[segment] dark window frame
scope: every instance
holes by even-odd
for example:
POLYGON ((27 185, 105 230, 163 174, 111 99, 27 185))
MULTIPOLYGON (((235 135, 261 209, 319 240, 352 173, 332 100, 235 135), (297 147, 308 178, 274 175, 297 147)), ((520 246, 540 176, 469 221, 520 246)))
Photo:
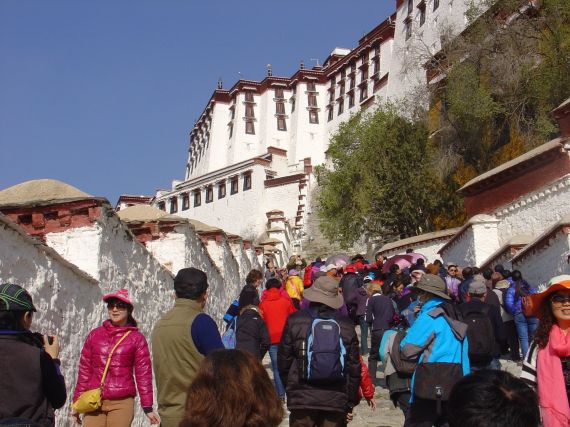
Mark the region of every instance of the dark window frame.
POLYGON ((246 127, 245 132, 246 134, 255 135, 255 129, 254 122, 250 120, 249 120, 247 121, 246 122, 246 127))
POLYGON ((333 120, 334 116, 334 106, 331 104, 329 107, 328 115, 327 119, 329 122, 333 120))
POLYGON ((317 124, 319 123, 318 112, 317 110, 310 110, 309 113, 309 123, 312 124, 317 124))
POLYGON ((283 117, 277 117, 277 129, 280 131, 285 131, 287 130, 286 119, 283 117))
POLYGON ((246 91, 244 94, 244 98, 246 102, 254 102, 254 97, 253 92, 249 91, 246 91))
POLYGON ((251 189, 252 187, 252 174, 250 173, 246 173, 248 174, 244 174, 243 179, 243 184, 242 191, 246 191, 251 189))
POLYGON ((170 213, 173 214, 177 212, 178 212, 178 200, 177 196, 170 198, 170 213))
POLYGON ((189 195, 187 192, 182 194, 182 210, 188 210, 190 207, 190 200, 189 195))
POLYGON ((194 190, 193 193, 193 206, 196 207, 200 206, 201 204, 201 190, 194 190))
POLYGON ((275 98, 278 99, 284 99, 284 89, 282 88, 275 88, 275 98))
POLYGON ((205 196, 205 203, 212 203, 214 199, 214 195, 213 186, 212 187, 211 185, 206 187, 205 196))
POLYGON ((166 211, 166 205, 164 201, 162 201, 158 203, 158 208, 159 210, 166 211))
POLYGON ((440 1, 439 3, 439 0, 434 0, 433 9, 433 11, 436 11, 438 9, 440 1))
POLYGON ((230 195, 233 195, 238 193, 239 191, 239 185, 238 178, 232 178, 230 181, 230 195))
POLYGON ((224 182, 220 182, 218 185, 218 199, 221 199, 226 197, 226 183, 224 182))

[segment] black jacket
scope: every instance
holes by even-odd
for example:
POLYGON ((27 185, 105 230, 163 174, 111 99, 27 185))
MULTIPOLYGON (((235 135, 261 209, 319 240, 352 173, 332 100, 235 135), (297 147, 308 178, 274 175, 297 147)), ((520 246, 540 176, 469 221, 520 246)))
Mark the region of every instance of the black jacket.
POLYGON ((260 360, 262 360, 270 345, 270 338, 266 324, 257 309, 252 307, 244 310, 237 319, 236 338, 236 349, 248 351, 260 360))
POLYGON ((365 320, 371 327, 371 331, 386 330, 390 328, 390 322, 394 319, 395 312, 392 300, 388 297, 378 293, 377 293, 369 297, 366 310, 366 315, 365 320))
POLYGON ((359 360, 359 345, 353 322, 346 317, 338 315, 332 308, 319 304, 311 303, 310 308, 298 311, 290 315, 285 325, 278 353, 278 365, 280 376, 287 392, 287 405, 290 410, 311 409, 334 412, 346 412, 349 406, 356 406, 359 401, 358 392, 361 376, 361 370, 359 360), (319 317, 335 318, 341 329, 341 337, 347 353, 345 361, 346 373, 346 379, 345 383, 326 385, 318 385, 309 384, 300 378, 301 349, 306 341, 313 319, 308 310, 317 310, 319 317))
POLYGON ((66 394, 65 381, 59 370, 59 361, 55 362, 43 349, 43 345, 35 335, 30 333, 15 334, 7 331, 0 331, 0 405, 0 419, 9 418, 21 418, 33 421, 40 425, 47 427, 53 427, 55 423, 54 409, 62 408, 66 400, 66 394))
POLYGON ((339 287, 342 291, 343 298, 348 310, 350 318, 354 321, 356 321, 358 304, 358 289, 363 285, 363 281, 360 275, 356 273, 346 273, 342 278, 339 283, 339 287))

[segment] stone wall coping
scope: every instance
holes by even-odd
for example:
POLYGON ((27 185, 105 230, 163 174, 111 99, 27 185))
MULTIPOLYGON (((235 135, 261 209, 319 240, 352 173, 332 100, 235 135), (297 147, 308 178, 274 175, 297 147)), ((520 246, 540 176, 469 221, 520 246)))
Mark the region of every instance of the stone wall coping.
POLYGON ((480 224, 491 223, 499 223, 500 220, 490 215, 482 214, 478 214, 469 219, 451 238, 450 240, 443 245, 438 252, 438 254, 442 254, 445 250, 454 245, 457 240, 470 228, 474 225, 480 224))
POLYGON ((441 230, 407 238, 388 243, 382 246, 378 252, 385 252, 396 249, 406 247, 411 245, 425 243, 436 240, 441 240, 454 235, 460 228, 450 228, 452 229, 441 230))
POLYGON ((524 234, 525 235, 516 235, 512 237, 509 241, 502 246, 481 264, 480 269, 483 270, 488 267, 490 267, 492 263, 503 255, 509 250, 514 249, 522 249, 527 245, 533 240, 533 236, 524 234))
POLYGON ((526 257, 539 250, 548 244, 548 241, 561 231, 566 234, 570 234, 570 214, 567 214, 559 220, 559 221, 544 232, 526 246, 511 259, 511 263, 519 262, 526 257))

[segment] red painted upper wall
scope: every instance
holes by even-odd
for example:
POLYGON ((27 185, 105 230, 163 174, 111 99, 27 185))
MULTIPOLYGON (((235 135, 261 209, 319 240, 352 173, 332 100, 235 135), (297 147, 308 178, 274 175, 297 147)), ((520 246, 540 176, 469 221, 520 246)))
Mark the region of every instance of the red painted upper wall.
POLYGON ((489 183, 478 191, 474 189, 464 192, 464 206, 468 217, 483 213, 490 213, 500 207, 512 202, 518 198, 543 187, 570 173, 570 157, 560 144, 558 149, 551 150, 530 162, 521 165, 521 170, 504 171, 511 176, 503 177, 503 182, 489 183))

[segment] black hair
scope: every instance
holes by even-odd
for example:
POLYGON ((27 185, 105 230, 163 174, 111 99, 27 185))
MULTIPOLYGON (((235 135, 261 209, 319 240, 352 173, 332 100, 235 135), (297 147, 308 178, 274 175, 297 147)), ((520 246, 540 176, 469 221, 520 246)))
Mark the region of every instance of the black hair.
POLYGON ((489 268, 488 268, 484 270, 482 274, 485 279, 487 280, 491 280, 491 277, 493 273, 493 270, 489 268))
POLYGON ((494 266, 494 271, 496 272, 503 273, 504 271, 505 270, 503 265, 502 264, 498 264, 494 266))
POLYGON ((473 275, 473 270, 471 267, 467 267, 462 270, 462 277, 465 279, 472 277, 474 274, 473 275))
POLYGON ((480 274, 480 270, 479 268, 475 266, 476 267, 472 267, 472 273, 473 275, 477 275, 480 274))
POLYGON ((193 300, 199 299, 206 291, 208 288, 207 274, 202 271, 191 267, 182 269, 178 272, 174 280, 174 287, 177 297, 193 300))
POLYGON ((538 427, 540 423, 540 414, 536 392, 519 379, 507 372, 498 370, 481 370, 462 378, 453 388, 449 398, 448 406, 450 427, 538 427))
POLYGON ((393 274, 397 272, 400 267, 398 264, 395 263, 391 265, 389 271, 393 274))
POLYGON ((271 278, 267 280, 265 286, 266 289, 279 288, 281 287, 281 282, 279 279, 275 278, 271 278))
POLYGON ((406 253, 413 253, 413 249, 411 248, 407 248, 406 251, 406 253))
POLYGON ((426 263, 425 262, 423 258, 419 258, 418 260, 417 258, 416 265, 418 266, 422 266, 426 263))
POLYGON ((443 264, 441 260, 437 259, 433 261, 433 264, 440 266, 440 267, 444 265, 443 264))

